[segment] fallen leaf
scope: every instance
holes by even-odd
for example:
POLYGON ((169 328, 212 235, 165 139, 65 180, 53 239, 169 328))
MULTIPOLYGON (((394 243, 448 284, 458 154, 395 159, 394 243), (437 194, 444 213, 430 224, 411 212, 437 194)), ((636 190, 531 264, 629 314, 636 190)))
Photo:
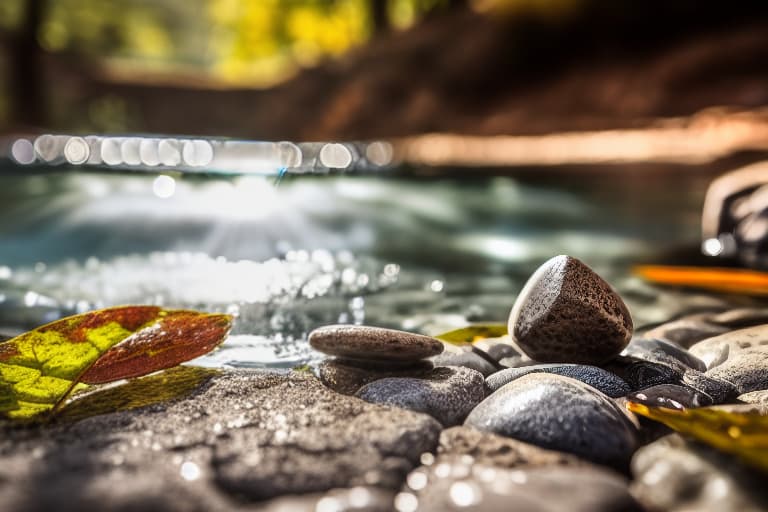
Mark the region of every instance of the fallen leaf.
POLYGON ((0 344, 0 415, 13 419, 30 419, 59 408, 79 383, 103 383, 143 375, 173 366, 208 352, 223 341, 230 328, 231 319, 228 315, 199 313, 191 311, 165 310, 155 306, 122 306, 87 313, 62 319, 30 331, 0 344))
POLYGON ((707 407, 681 410, 649 406, 630 401, 627 406, 630 411, 662 423, 676 431, 685 434, 725 452, 738 456, 745 462, 768 472, 768 417, 758 411, 733 412, 714 407, 707 407))
POLYGON ((508 334, 507 326, 503 324, 476 324, 454 330, 433 337, 442 341, 456 345, 464 345, 473 343, 484 339, 501 337, 508 334))
POLYGON ((120 411, 125 411, 162 403, 188 396, 221 371, 213 369, 190 366, 178 366, 155 374, 131 380, 126 383, 115 386, 111 385, 103 389, 91 388, 74 396, 61 410, 56 420, 77 421, 88 417, 120 411))

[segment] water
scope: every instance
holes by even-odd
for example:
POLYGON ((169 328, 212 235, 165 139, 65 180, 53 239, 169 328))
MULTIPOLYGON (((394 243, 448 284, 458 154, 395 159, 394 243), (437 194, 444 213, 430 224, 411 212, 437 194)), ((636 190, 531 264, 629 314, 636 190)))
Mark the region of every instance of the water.
POLYGON ((722 303, 718 298, 657 291, 628 276, 628 264, 650 258, 665 248, 699 245, 698 215, 707 179, 677 176, 532 176, 524 180, 505 177, 424 179, 356 177, 288 178, 276 187, 273 181, 252 177, 206 179, 165 173, 174 186, 157 191, 157 176, 62 172, 53 174, 28 173, 2 177, 0 207, 0 332, 17 333, 68 314, 116 304, 143 303, 225 312, 236 315, 233 334, 222 349, 197 361, 208 366, 294 366, 317 358, 306 343, 307 332, 326 323, 366 323, 434 334, 473 321, 505 321, 515 296, 532 269, 554 254, 567 253, 582 258, 618 286, 628 299, 637 323, 658 322, 691 304, 705 308, 722 303))

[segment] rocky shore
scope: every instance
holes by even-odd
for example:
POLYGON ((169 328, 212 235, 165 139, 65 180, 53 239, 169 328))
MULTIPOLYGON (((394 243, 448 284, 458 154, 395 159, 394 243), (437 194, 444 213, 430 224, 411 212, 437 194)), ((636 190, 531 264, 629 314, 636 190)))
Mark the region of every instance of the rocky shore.
POLYGON ((65 416, 53 424, 34 428, 0 423, 0 511, 72 510, 263 510, 278 511, 395 510, 402 512, 421 510, 623 511, 640 510, 758 511, 768 507, 763 484, 765 475, 730 456, 676 434, 660 424, 636 416, 624 407, 627 401, 678 408, 724 405, 735 410, 768 408, 768 309, 753 308, 701 313, 681 317, 644 332, 634 332, 628 309, 608 284, 579 261, 562 255, 544 264, 529 281, 510 312, 508 336, 480 341, 467 351, 426 336, 366 326, 326 326, 311 333, 309 343, 330 356, 313 371, 208 371, 187 396, 103 414, 65 416))

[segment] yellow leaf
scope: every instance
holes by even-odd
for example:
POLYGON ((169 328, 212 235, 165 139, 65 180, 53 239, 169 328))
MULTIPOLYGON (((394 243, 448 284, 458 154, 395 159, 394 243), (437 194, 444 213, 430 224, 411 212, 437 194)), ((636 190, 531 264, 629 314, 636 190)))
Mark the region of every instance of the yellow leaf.
POLYGON ((471 344, 478 341, 489 338, 496 338, 504 336, 508 333, 507 326, 503 324, 476 324, 447 332, 433 337, 442 341, 456 345, 460 345, 471 344))

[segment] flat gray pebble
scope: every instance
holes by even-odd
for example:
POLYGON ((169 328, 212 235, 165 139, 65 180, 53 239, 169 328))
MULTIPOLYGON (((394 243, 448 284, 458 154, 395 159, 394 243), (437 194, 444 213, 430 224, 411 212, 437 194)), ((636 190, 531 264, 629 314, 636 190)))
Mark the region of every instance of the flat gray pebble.
POLYGON ((357 392, 356 396, 370 403, 396 406, 402 408, 431 415, 445 426, 453 426, 461 423, 475 406, 485 398, 484 379, 481 373, 466 367, 437 367, 420 378, 385 378, 366 385, 357 392))
POLYGON ((636 432, 626 413, 610 399, 590 386, 569 377, 541 373, 524 376, 503 387, 488 397, 468 415, 465 425, 513 438, 545 448, 572 453, 593 462, 607 465, 620 469, 625 469, 637 444, 636 432))
POLYGON ((643 337, 666 340, 666 341, 677 344, 683 348, 687 348, 704 339, 722 334, 730 330, 727 326, 710 324, 707 320, 711 317, 711 313, 696 313, 660 325, 644 333, 643 337))
POLYGON ((436 355, 443 351, 443 344, 437 339, 417 334, 397 330, 368 326, 342 325, 331 325, 318 328, 312 331, 309 336, 309 342, 312 347, 321 352, 331 355, 347 358, 366 360, 375 360, 396 362, 408 362, 436 355))
POLYGON ((548 260, 531 276, 516 300, 509 317, 508 328, 514 342, 531 358, 540 362, 597 364, 605 362, 620 353, 630 340, 633 328, 631 317, 621 297, 598 275, 578 259, 562 255, 548 260))
POLYGON ((363 386, 374 381, 389 377, 420 377, 432 370, 433 364, 428 360, 417 361, 414 365, 390 367, 383 367, 376 365, 367 365, 364 361, 329 358, 319 363, 317 367, 317 375, 321 382, 331 389, 339 393, 353 395, 363 386))
POLYGON ((499 366, 495 365, 473 352, 470 347, 463 348, 451 347, 452 348, 430 359, 435 366, 458 366, 472 369, 479 372, 485 377, 499 371, 499 366))
POLYGON ((588 365, 562 364, 541 364, 517 368, 511 368, 500 371, 486 378, 486 387, 493 393, 503 386, 525 375, 533 373, 549 373, 573 378, 593 387, 611 398, 624 396, 631 391, 629 385, 618 376, 600 368, 588 365))
POLYGON ((752 327, 730 331, 724 334, 702 340, 690 347, 689 351, 694 355, 698 357, 710 368, 718 365, 739 352, 752 349, 758 349, 765 346, 768 351, 768 325, 761 325, 752 327))

